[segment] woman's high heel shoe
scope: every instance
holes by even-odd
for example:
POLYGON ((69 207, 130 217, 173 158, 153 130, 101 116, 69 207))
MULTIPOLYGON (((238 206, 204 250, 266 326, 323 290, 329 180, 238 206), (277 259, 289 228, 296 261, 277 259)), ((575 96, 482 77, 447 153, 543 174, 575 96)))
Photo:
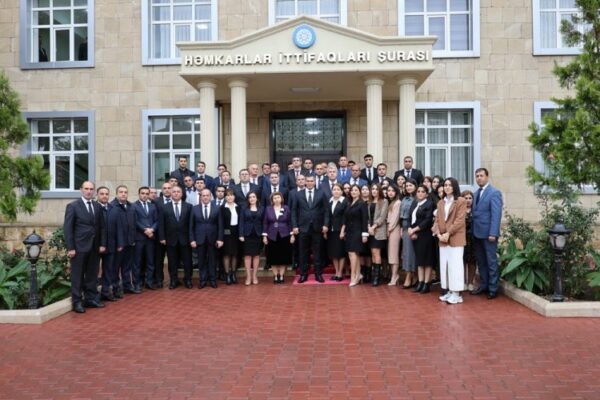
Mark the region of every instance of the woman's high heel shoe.
POLYGON ((398 276, 394 279, 393 277, 388 284, 388 286, 393 286, 397 285, 400 277, 398 276))
POLYGON ((417 293, 421 292, 424 286, 425 286, 425 282, 424 281, 420 281, 416 287, 412 290, 413 292, 417 293))

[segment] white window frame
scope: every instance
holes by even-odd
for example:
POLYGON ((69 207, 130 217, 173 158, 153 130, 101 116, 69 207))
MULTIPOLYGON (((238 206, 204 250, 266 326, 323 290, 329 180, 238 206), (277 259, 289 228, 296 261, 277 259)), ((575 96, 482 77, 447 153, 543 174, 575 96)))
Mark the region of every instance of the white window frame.
MULTIPOLYGON (((199 108, 186 108, 182 109, 147 109, 142 111, 142 180, 144 185, 152 185, 154 173, 151 158, 154 152, 151 148, 151 118, 158 117, 196 116, 200 117, 201 113, 199 108)), ((214 113, 215 129, 213 133, 217 138, 215 146, 213 150, 217 156, 217 163, 220 163, 219 154, 220 156, 220 120, 219 115, 220 109, 215 106, 214 113)), ((198 148, 191 149, 192 160, 188 165, 189 169, 194 170, 197 162, 201 160, 195 160, 194 155, 196 152, 200 152, 200 158, 202 159, 202 150, 198 142, 198 148)), ((187 154, 191 152, 186 149, 170 149, 163 152, 166 153, 176 153, 187 154)), ((172 168, 169 172, 173 171, 176 166, 171 158, 172 168)), ((201 127, 199 134, 202 135, 202 121, 200 120, 201 127)))
MULTIPOLYGON (((533 114, 535 123, 540 130, 544 125, 542 119, 542 111, 545 110, 557 109, 558 105, 554 102, 550 101, 535 101, 534 104, 533 114)), ((535 170, 542 174, 545 174, 545 163, 540 152, 534 150, 534 166, 535 170)), ((598 193, 591 184, 586 185, 582 185, 581 188, 577 188, 581 191, 581 194, 592 195, 596 195, 598 193)))
MULTIPOLYGON (((465 58, 480 57, 480 0, 471 0, 471 24, 472 50, 466 50, 455 51, 449 50, 433 50, 432 53, 433 58, 465 58)), ((405 36, 405 1, 411 1, 409 0, 398 0, 398 36, 405 36)), ((428 15, 433 15, 448 16, 454 12, 448 11, 436 13, 428 13, 426 10, 424 13, 426 22, 428 15)), ((446 22, 445 27, 446 31, 445 36, 450 39, 450 24, 446 22)), ((424 29, 425 35, 429 35, 428 29, 424 29)))
MULTIPOLYGON (((152 20, 151 16, 152 8, 152 0, 142 0, 141 5, 141 9, 142 53, 142 65, 168 65, 181 64, 181 57, 157 58, 152 57, 151 46, 151 42, 152 34, 151 30, 152 20)), ((210 0, 211 6, 211 41, 218 41, 218 0, 210 0)), ((175 24, 172 19, 169 23, 171 27, 171 39, 175 38, 175 24)), ((175 52, 176 42, 172 41, 172 56, 175 52)), ((194 21, 180 21, 184 24, 194 24, 194 21)), ((186 5, 177 3, 177 5, 186 5)))
POLYGON ((561 21, 560 14, 569 14, 576 9, 563 10, 556 8, 552 9, 558 14, 556 15, 557 21, 557 43, 558 47, 554 48, 543 48, 541 44, 541 13, 540 0, 533 0, 533 5, 532 9, 533 17, 533 55, 576 55, 581 53, 581 47, 562 47, 562 35, 560 31, 561 21))
MULTIPOLYGON (((33 44, 32 11, 32 0, 20 0, 20 9, 19 16, 20 20, 19 29, 19 33, 20 65, 21 69, 41 69, 64 68, 77 68, 94 67, 95 29, 94 0, 87 0, 87 24, 75 24, 73 19, 69 25, 54 26, 51 30, 51 47, 47 52, 52 53, 51 49, 55 49, 54 40, 56 31, 61 30, 69 30, 70 40, 70 58, 74 58, 74 54, 78 50, 74 48, 74 28, 80 26, 87 26, 87 33, 88 37, 87 46, 87 60, 79 61, 51 61, 54 55, 48 54, 51 59, 47 62, 35 62, 31 61, 31 54, 38 46, 33 44)), ((73 9, 73 7, 66 7, 63 9, 73 9)))
MULTIPOLYGON (((340 20, 339 24, 343 26, 347 26, 348 22, 348 0, 339 0, 340 4, 339 6, 340 14, 340 20)), ((284 21, 280 21, 276 22, 276 0, 268 0, 268 17, 269 25, 273 25, 284 21)), ((295 0, 295 8, 296 12, 294 16, 290 16, 290 19, 298 16, 297 11, 297 0, 295 0)), ((317 10, 320 10, 320 0, 317 0, 317 10)), ((319 14, 315 15, 310 15, 316 18, 320 18, 319 14)))
MULTIPOLYGON (((472 112, 472 164, 473 172, 481 166, 481 108, 479 100, 470 102, 466 101, 464 102, 419 102, 415 103, 415 113, 419 111, 438 111, 461 110, 468 110, 472 112)), ((474 186, 462 184, 461 186, 461 190, 470 189, 474 186)), ((415 127, 415 144, 416 142, 416 125, 415 127)), ((437 147, 433 144, 427 147, 437 147)), ((446 145, 439 145, 442 147, 446 147, 446 145)), ((425 170, 422 171, 425 175, 425 170)))
MULTIPOLYGON (((66 112, 23 112, 23 118, 27 121, 30 131, 30 135, 28 140, 21 148, 21 156, 28 156, 34 154, 39 154, 33 152, 32 143, 31 126, 30 122, 33 120, 42 120, 46 119, 50 120, 63 119, 79 119, 86 118, 88 121, 88 149, 86 153, 88 154, 88 176, 87 180, 95 181, 95 111, 76 111, 70 112, 66 112)), ((74 187, 74 164, 71 164, 70 179, 70 183, 73 189, 56 189, 53 176, 51 179, 50 190, 41 191, 42 198, 47 199, 76 198, 81 195, 79 189, 74 187)), ((50 152, 50 174, 52 174, 55 156, 75 155, 74 150, 68 151, 50 152)), ((74 136, 71 132, 70 136, 74 136)))

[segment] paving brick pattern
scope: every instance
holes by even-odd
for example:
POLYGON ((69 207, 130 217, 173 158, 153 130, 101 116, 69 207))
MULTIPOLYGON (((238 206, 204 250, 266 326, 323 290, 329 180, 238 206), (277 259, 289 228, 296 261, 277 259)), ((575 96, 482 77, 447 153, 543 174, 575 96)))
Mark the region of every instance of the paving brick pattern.
POLYGON ((440 303, 436 294, 418 295, 396 287, 292 286, 289 279, 285 285, 274 286, 265 277, 258 286, 222 286, 218 288, 161 290, 132 295, 101 310, 90 310, 84 315, 70 313, 40 326, 0 326, 0 399, 362 399, 599 399, 600 319, 545 319, 505 297, 490 301, 480 297, 465 296, 465 304, 451 306, 440 303))

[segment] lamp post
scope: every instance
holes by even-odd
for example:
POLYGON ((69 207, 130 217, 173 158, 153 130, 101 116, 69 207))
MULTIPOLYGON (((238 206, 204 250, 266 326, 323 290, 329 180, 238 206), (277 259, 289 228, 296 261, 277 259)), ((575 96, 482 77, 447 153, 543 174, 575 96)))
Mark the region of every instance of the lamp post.
POLYGON ((41 249, 45 241, 42 237, 37 234, 34 230, 31 234, 26 237, 23 242, 26 248, 28 258, 31 264, 31 280, 28 304, 30 309, 37 309, 39 303, 37 289, 37 270, 36 265, 41 252, 41 249))
POLYGON ((556 223, 548 230, 552 247, 554 251, 554 265, 555 269, 554 284, 554 293, 552 297, 552 302, 561 302, 565 299, 562 293, 562 254, 566 244, 567 238, 571 231, 562 223, 556 223))

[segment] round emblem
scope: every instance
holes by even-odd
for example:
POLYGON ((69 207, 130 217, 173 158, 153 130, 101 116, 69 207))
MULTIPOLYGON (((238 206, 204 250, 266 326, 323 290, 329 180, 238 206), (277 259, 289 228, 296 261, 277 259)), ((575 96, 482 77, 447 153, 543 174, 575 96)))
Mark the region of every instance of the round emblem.
POLYGON ((316 34, 312 27, 308 25, 304 24, 297 27, 293 32, 293 39, 294 43, 298 48, 302 49, 306 49, 311 47, 314 43, 316 39, 316 34))

